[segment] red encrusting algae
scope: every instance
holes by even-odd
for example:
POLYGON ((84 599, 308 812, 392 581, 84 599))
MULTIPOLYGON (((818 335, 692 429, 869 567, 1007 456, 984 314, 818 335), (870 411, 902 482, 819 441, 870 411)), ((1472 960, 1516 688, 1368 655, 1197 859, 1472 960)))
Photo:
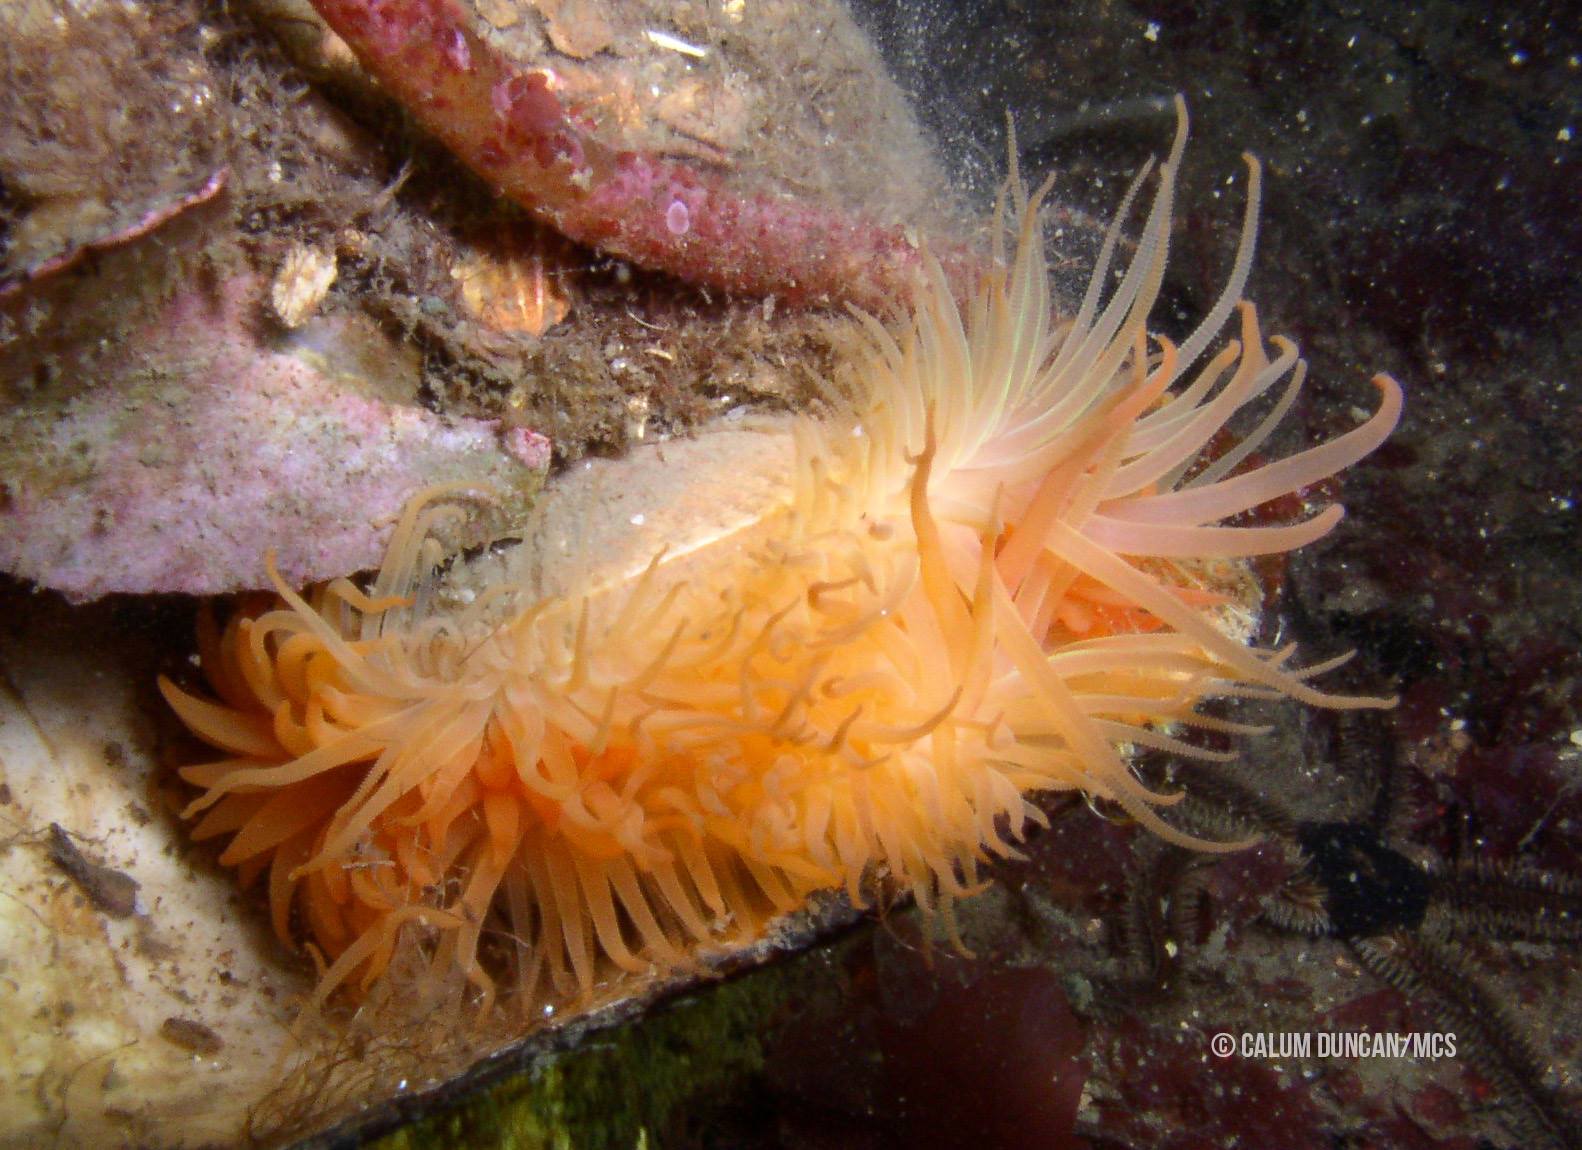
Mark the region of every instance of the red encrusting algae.
MULTIPOLYGON (((791 304, 846 301, 876 312, 906 297, 924 258, 902 227, 885 225, 835 206, 787 194, 741 192, 716 171, 665 156, 609 146, 566 108, 546 72, 522 70, 483 39, 455 0, 314 0, 315 7, 392 96, 490 186, 577 242, 699 285, 766 296, 791 304)), ((982 262, 969 248, 935 245, 932 250, 952 282, 969 286, 982 262)))

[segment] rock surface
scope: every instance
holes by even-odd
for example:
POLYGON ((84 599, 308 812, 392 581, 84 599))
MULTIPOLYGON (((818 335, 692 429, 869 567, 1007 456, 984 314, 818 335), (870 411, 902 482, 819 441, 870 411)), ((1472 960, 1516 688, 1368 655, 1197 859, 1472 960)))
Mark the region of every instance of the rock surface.
POLYGON ((545 437, 483 419, 443 418, 416 406, 393 402, 380 391, 414 390, 419 364, 369 323, 339 316, 317 318, 287 336, 254 325, 259 284, 241 277, 217 292, 183 290, 126 343, 109 377, 63 396, 51 392, 2 411, 4 493, 0 506, 0 567, 81 601, 117 592, 217 593, 268 586, 265 555, 272 552, 283 579, 296 586, 377 565, 395 518, 408 498, 428 484, 467 483, 490 495, 485 513, 473 518, 452 544, 478 544, 518 521, 547 470, 550 449, 545 437))

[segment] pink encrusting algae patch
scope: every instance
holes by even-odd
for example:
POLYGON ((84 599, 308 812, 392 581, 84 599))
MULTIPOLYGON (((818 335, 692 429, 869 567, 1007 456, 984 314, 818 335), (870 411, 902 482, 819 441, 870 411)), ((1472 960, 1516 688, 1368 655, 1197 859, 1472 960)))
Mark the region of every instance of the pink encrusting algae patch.
POLYGON ((296 584, 323 579, 376 564, 410 493, 434 482, 469 482, 488 488, 503 502, 524 508, 538 488, 549 464, 549 441, 535 433, 474 419, 443 419, 421 408, 389 402, 356 373, 367 364, 337 364, 334 359, 360 340, 376 355, 386 346, 381 334, 342 318, 327 318, 271 343, 253 321, 260 284, 243 276, 213 294, 194 289, 179 294, 124 350, 125 378, 84 385, 64 406, 43 413, 21 403, 4 412, 10 462, 0 520, 0 567, 81 601, 114 592, 212 593, 269 586, 263 550, 274 549, 279 572, 296 584))

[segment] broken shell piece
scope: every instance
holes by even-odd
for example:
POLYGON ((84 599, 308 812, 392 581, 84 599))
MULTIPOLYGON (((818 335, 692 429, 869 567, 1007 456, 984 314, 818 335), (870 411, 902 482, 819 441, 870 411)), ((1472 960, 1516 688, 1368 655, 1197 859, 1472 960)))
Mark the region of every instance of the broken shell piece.
POLYGON ((458 262, 450 274, 459 284, 461 301, 466 312, 483 326, 499 333, 540 336, 569 316, 572 302, 560 282, 566 269, 553 259, 538 228, 502 228, 490 243, 478 247, 458 262))
POLYGON ((521 22, 522 14, 511 0, 479 0, 478 9, 481 16, 496 30, 504 30, 514 27, 521 22))
POLYGON ((314 314, 337 278, 337 263, 334 253, 297 243, 290 249, 277 272, 270 291, 271 304, 276 316, 285 327, 292 329, 300 327, 314 314))
POLYGON ((650 400, 644 395, 633 395, 626 400, 625 427, 626 437, 633 442, 640 442, 645 438, 651 410, 650 400))
POLYGON ((534 0, 534 5, 543 17, 547 34, 555 50, 575 59, 586 60, 609 47, 614 40, 613 24, 602 0, 534 0))

